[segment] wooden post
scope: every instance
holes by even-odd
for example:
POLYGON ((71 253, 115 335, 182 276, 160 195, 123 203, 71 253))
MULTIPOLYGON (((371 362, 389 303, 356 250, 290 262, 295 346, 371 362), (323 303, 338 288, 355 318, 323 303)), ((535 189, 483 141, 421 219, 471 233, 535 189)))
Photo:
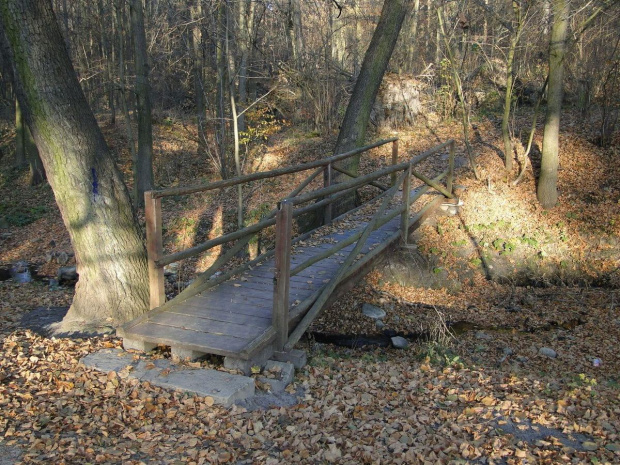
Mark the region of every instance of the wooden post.
POLYGON ((145 209, 146 231, 148 262, 149 281, 150 293, 150 310, 165 304, 164 269, 155 263, 163 254, 162 220, 161 209, 161 198, 153 198, 153 191, 147 191, 145 194, 145 209))
POLYGON ((401 236, 403 244, 407 244, 408 240, 409 220, 410 201, 411 179, 411 163, 405 171, 405 175, 403 180, 402 189, 402 199, 404 207, 404 210, 401 216, 401 236))
POLYGON ((456 142, 452 141, 449 147, 449 163, 448 174, 446 182, 447 191, 453 194, 453 175, 454 169, 455 147, 455 143, 456 142))
MULTIPOLYGON (((397 139, 392 142, 392 165, 396 165, 398 162, 398 139, 397 139)), ((391 185, 393 186, 396 182, 396 174, 395 172, 391 174, 391 185)))
POLYGON ((278 206, 276 229, 275 256, 274 289, 272 320, 272 325, 276 333, 276 350, 282 350, 288 339, 289 307, 290 258, 291 252, 292 232, 293 202, 289 199, 284 199, 278 206))
MULTIPOLYGON (((325 166, 324 181, 324 187, 331 187, 332 183, 333 170, 332 163, 325 166)), ((330 224, 332 221, 332 217, 333 207, 331 202, 325 206, 324 213, 324 224, 330 224)))

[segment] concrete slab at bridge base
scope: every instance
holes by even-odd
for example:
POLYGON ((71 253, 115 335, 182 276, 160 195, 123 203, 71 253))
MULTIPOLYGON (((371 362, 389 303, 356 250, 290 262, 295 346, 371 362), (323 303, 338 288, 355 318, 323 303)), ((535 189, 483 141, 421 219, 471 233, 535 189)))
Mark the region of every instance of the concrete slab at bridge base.
POLYGON ((176 365, 167 360, 160 359, 149 363, 144 360, 134 360, 133 355, 118 349, 106 349, 86 356, 79 361, 86 366, 104 372, 116 371, 126 373, 128 378, 136 378, 166 389, 174 389, 192 393, 205 397, 211 397, 216 404, 228 407, 235 402, 254 396, 255 392, 255 380, 250 377, 230 374, 222 371, 201 369, 192 369, 176 365))

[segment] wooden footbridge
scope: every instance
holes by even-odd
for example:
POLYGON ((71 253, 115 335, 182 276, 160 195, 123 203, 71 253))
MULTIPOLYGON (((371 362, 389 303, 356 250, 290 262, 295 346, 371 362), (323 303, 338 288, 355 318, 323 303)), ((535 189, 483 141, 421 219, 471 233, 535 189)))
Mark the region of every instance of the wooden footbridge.
POLYGON ((355 284, 390 249, 403 242, 422 221, 443 203, 451 203, 455 144, 449 141, 405 161, 398 161, 398 139, 387 139, 349 152, 313 162, 239 177, 199 186, 158 190, 146 193, 147 244, 150 281, 150 311, 118 329, 126 348, 149 350, 160 344, 168 345, 178 356, 195 358, 207 354, 225 355, 225 364, 247 371, 253 364, 261 364, 275 355, 284 358, 323 309, 355 284), (163 253, 161 202, 162 197, 185 195, 236 186, 255 181, 310 170, 314 170, 261 222, 218 237, 177 253, 167 255, 163 253), (209 268, 175 298, 167 302, 164 290, 164 266, 196 255, 223 244, 230 245, 209 268), (388 143, 392 144, 392 164, 364 175, 354 176, 340 166, 343 161, 388 143), (260 231, 275 225, 275 247, 230 270, 230 263, 260 231), (377 187, 379 194, 370 201, 345 215, 332 219, 332 206, 339 200, 366 185, 377 187), (311 211, 321 214, 325 225, 357 222, 360 227, 323 228, 304 234, 294 234, 293 219, 311 211), (432 155, 446 152, 450 152, 447 169, 432 179, 416 171, 417 166, 432 155), (347 174, 348 181, 333 183, 336 172, 347 174), (308 192, 308 187, 323 176, 322 187, 308 192), (422 186, 411 189, 412 176, 422 181, 422 186), (376 211, 358 216, 377 204, 376 211), (424 205, 412 214, 414 204, 424 205), (326 235, 320 235, 321 229, 331 229, 326 235))

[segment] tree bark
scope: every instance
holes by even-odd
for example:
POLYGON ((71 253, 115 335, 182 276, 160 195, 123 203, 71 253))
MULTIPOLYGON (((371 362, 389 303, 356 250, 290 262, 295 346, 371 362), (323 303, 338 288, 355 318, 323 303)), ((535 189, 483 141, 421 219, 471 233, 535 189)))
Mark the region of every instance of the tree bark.
POLYGON ((24 143, 29 169, 29 180, 28 182, 30 186, 36 186, 42 183, 46 180, 45 172, 39 152, 31 132, 29 128, 26 126, 23 131, 24 137, 24 143))
POLYGON ((35 186, 41 184, 45 179, 45 173, 36 144, 33 139, 31 132, 24 119, 18 100, 16 98, 15 111, 16 130, 15 143, 15 166, 22 166, 27 163, 29 166, 29 186, 35 186))
MULTIPOLYGON (((333 154, 339 154, 360 146, 364 143, 371 111, 384 75, 388 65, 407 11, 409 0, 385 0, 379 21, 367 50, 346 111, 336 145, 333 154)), ((345 168, 356 173, 359 162, 359 157, 352 157, 352 162, 345 168)))
POLYGON ((128 193, 78 82, 65 46, 50 0, 0 0, 0 40, 3 50, 14 68, 17 95, 23 106, 22 110, 35 140, 64 222, 69 232, 76 258, 79 278, 72 305, 62 324, 62 330, 86 329, 103 325, 110 326, 128 321, 147 310, 149 299, 145 248, 131 206, 128 193))
POLYGON ((136 78, 135 85, 137 101, 138 125, 138 147, 136 160, 134 160, 134 200, 136 207, 144 206, 144 192, 151 189, 153 185, 153 173, 152 164, 153 150, 151 96, 151 92, 149 80, 149 67, 147 51, 142 0, 130 0, 130 12, 135 50, 135 56, 136 78))
POLYGON ((15 143, 14 162, 14 166, 19 167, 24 166, 27 162, 25 139, 26 124, 25 125, 20 105, 17 99, 15 101, 15 143))
POLYGON ((549 78, 547 98, 547 106, 543 138, 543 144, 540 176, 538 182, 537 197, 542 207, 546 209, 553 208, 557 203, 558 196, 557 185, 559 158, 559 132, 563 95, 563 85, 564 63, 570 4, 570 0, 552 0, 551 4, 553 15, 553 21, 550 40, 549 53, 549 78))
MULTIPOLYGON (((400 32, 410 1, 406 0, 385 0, 379 21, 367 50, 348 105, 345 114, 333 154, 343 153, 364 144, 371 111, 400 32)), ((347 196, 334 206, 334 216, 344 213, 355 206, 355 196, 347 196)), ((357 175, 360 157, 356 156, 348 159, 340 166, 357 175)), ((339 174, 334 181, 341 182, 349 177, 339 174)))

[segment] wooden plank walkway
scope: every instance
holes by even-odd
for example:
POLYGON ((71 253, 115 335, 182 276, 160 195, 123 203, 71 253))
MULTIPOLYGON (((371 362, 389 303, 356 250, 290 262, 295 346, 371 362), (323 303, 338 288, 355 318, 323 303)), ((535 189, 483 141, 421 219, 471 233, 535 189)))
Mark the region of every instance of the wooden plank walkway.
POLYGON ((262 364, 272 356, 288 358, 295 344, 324 308, 361 279, 377 261, 415 229, 447 199, 457 200, 452 190, 455 142, 447 141, 405 161, 398 163, 398 140, 393 138, 313 162, 201 185, 166 189, 145 193, 151 311, 116 329, 126 348, 149 350, 160 344, 168 345, 176 355, 193 358, 208 354, 225 355, 225 365, 249 372, 252 363, 262 364), (198 244, 188 249, 166 255, 163 249, 161 197, 209 191, 311 169, 315 170, 278 203, 278 207, 258 223, 198 244), (196 255, 226 242, 232 245, 203 275, 173 300, 166 302, 164 288, 164 266, 196 255), (336 163, 387 143, 392 143, 392 165, 336 184, 332 182, 333 170, 342 171, 336 163), (226 269, 226 263, 260 231, 275 225, 275 248, 256 259, 231 269, 226 269), (332 222, 332 204, 344 195, 349 195, 365 185, 372 185, 384 192, 372 201, 379 202, 373 214, 369 203, 332 222), (310 239, 290 247, 294 234, 292 218, 316 210, 331 227, 315 230, 310 239), (431 179, 413 169, 429 157, 449 148, 448 169, 431 179), (411 203, 428 193, 432 188, 436 195, 411 218, 411 203), (309 192, 302 191, 323 173, 323 187, 309 192), (411 191, 411 179, 417 178, 425 184, 411 191), (392 180, 388 186, 376 181, 388 176, 392 180), (446 178, 445 188, 439 183, 446 178))
MULTIPOLYGON (((168 345, 179 351, 190 351, 196 355, 205 354, 216 354, 250 361, 254 355, 273 342, 275 335, 272 325, 272 317, 274 294, 274 260, 270 259, 224 283, 179 302, 171 301, 165 306, 165 310, 155 309, 119 329, 119 335, 123 337, 126 347, 147 348, 160 344, 168 345)), ((356 247, 354 242, 337 253, 317 262, 290 278, 289 310, 289 330, 293 329, 304 315, 309 305, 301 305, 304 301, 311 302, 337 273, 346 257, 356 247)), ((357 282, 383 254, 379 254, 370 261, 364 259, 370 250, 380 246, 387 251, 400 241, 400 217, 396 217, 372 233, 349 271, 334 293, 357 282)), ((291 258, 291 269, 353 235, 357 229, 333 233, 317 240, 308 240, 304 244, 294 247, 291 258)), ((441 203, 442 198, 437 197, 432 208, 427 209, 429 214, 441 203)), ((424 218, 420 218, 418 224, 411 224, 411 229, 417 227, 424 218)))
MULTIPOLYGON (((165 311, 152 310, 145 319, 137 319, 122 328, 121 336, 127 339, 138 340, 155 344, 163 344, 203 353, 248 358, 263 345, 268 344, 271 338, 267 337, 252 351, 253 343, 268 333, 272 324, 274 259, 266 261, 237 277, 179 303, 171 303, 165 311)), ((354 242, 339 252, 310 266, 291 278, 289 299, 291 328, 301 316, 295 309, 303 301, 318 293, 336 274, 345 256, 356 246, 354 242)), ((291 268, 335 245, 330 240, 337 242, 350 237, 354 231, 349 230, 325 236, 325 243, 315 244, 310 241, 305 245, 295 247, 291 260, 291 268)), ((397 217, 372 233, 360 255, 385 242, 398 231, 400 223, 397 217)))

